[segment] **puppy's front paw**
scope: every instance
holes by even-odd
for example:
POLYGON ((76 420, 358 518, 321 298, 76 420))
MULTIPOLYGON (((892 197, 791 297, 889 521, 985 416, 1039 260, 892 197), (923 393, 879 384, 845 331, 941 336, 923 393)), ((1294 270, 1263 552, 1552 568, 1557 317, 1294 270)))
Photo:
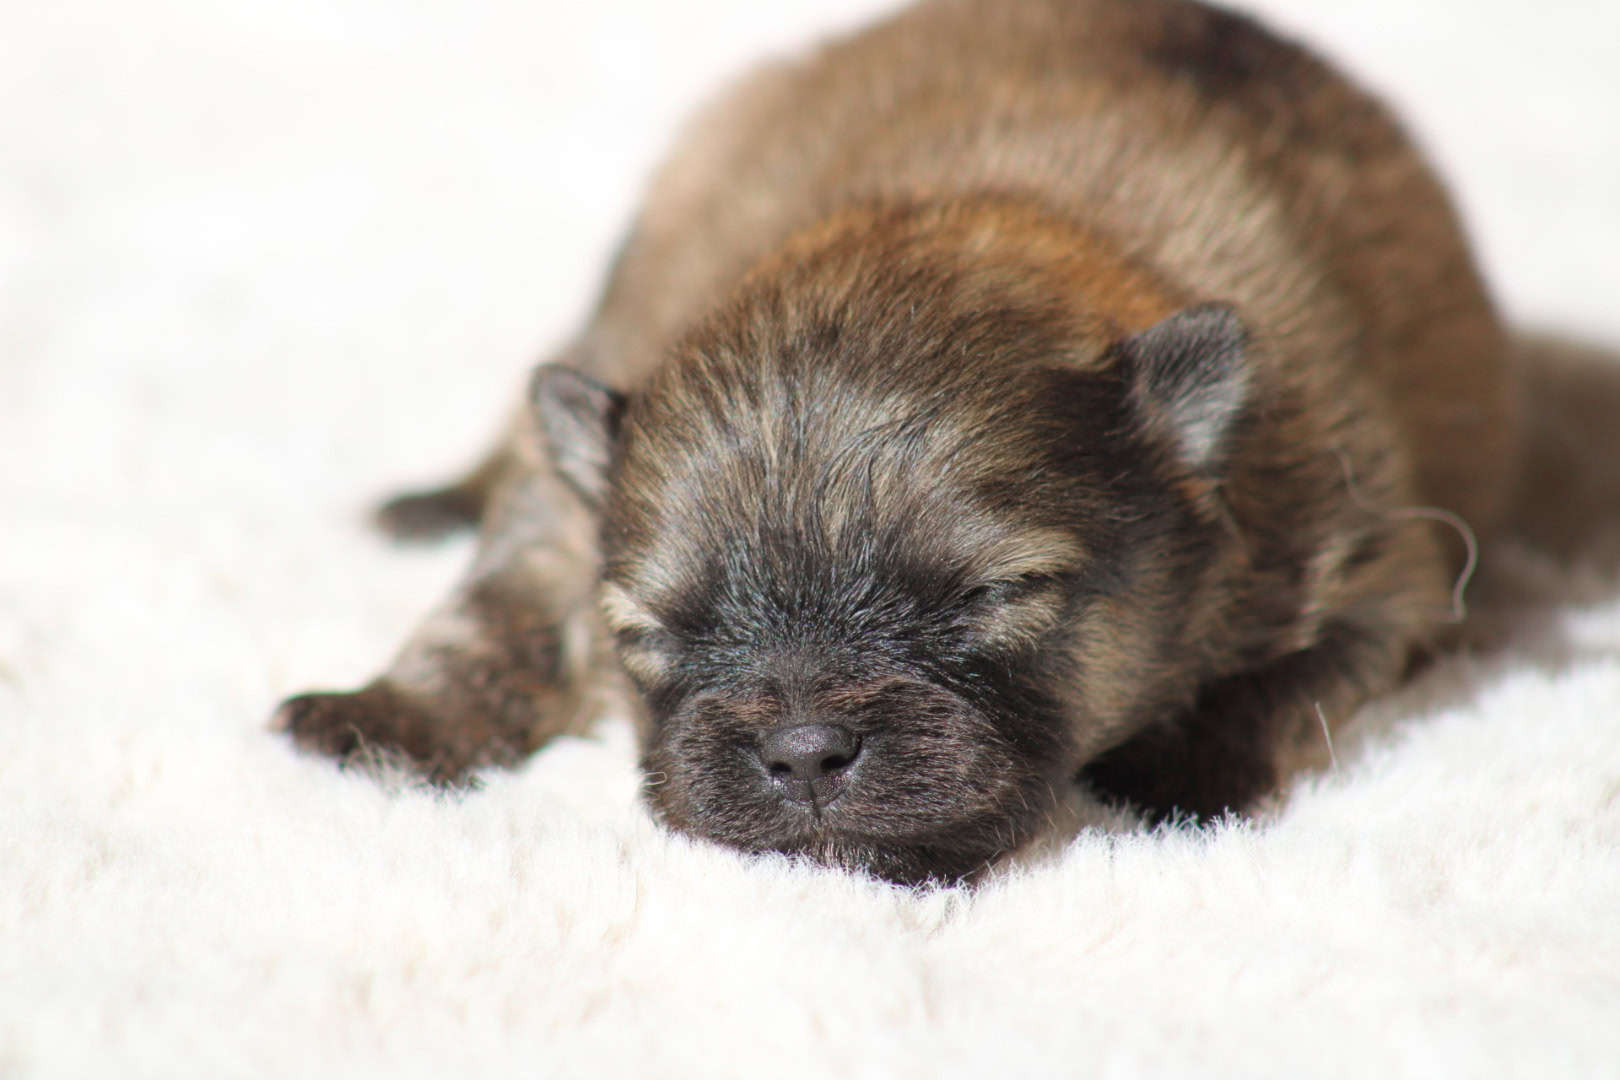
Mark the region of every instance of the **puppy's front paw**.
POLYGON ((376 681, 358 691, 306 693, 289 698, 280 705, 271 719, 271 729, 288 733, 300 748, 333 757, 345 764, 371 764, 403 758, 437 783, 454 783, 464 780, 468 770, 478 763, 456 728, 428 706, 376 681))

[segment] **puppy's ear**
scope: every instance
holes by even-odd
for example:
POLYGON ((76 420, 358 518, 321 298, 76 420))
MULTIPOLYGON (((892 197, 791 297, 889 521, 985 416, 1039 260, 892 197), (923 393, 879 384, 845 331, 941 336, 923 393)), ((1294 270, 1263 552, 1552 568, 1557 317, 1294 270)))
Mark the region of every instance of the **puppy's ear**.
POLYGON ((544 365, 537 369, 530 383, 529 397, 555 469, 592 509, 600 506, 607 490, 607 476, 618 434, 625 401, 624 395, 576 370, 561 365, 544 365))
POLYGON ((1185 309, 1118 344, 1131 403, 1150 428, 1169 439, 1180 459, 1196 471, 1212 474, 1222 471, 1229 434, 1248 403, 1250 384, 1247 333, 1233 308, 1220 304, 1205 304, 1185 309))

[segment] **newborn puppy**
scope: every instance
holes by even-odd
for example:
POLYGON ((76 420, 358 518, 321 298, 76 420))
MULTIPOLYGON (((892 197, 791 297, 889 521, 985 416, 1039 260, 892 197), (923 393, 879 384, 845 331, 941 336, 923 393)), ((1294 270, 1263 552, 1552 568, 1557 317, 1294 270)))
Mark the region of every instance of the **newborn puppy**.
POLYGON ((1395 682, 1449 618, 1462 549, 1417 507, 1442 507, 1482 533, 1498 518, 1515 474, 1516 400, 1501 332, 1445 193, 1386 110, 1309 54, 1238 15, 1175 0, 931 0, 800 61, 763 69, 702 114, 657 175, 588 326, 532 383, 529 399, 497 452, 459 485, 389 503, 384 524, 418 536, 478 519, 483 536, 471 574, 378 679, 357 692, 293 697, 277 718, 300 744, 339 756, 399 751, 442 780, 521 759, 556 734, 578 730, 606 694, 641 718, 647 803, 669 826, 749 851, 785 851, 907 882, 961 879, 1030 838, 1076 778, 1154 818, 1245 810, 1326 753, 1325 730, 1395 682))

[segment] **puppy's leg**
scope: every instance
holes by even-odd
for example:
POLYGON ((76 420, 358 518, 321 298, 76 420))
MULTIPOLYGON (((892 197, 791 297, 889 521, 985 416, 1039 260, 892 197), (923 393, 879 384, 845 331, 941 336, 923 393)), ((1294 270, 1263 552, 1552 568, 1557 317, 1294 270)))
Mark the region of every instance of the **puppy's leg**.
MULTIPOLYGON (((538 470, 550 473, 550 462, 536 460, 540 437, 531 408, 523 407, 510 418, 498 443, 469 473, 445 486, 405 492, 384 501, 372 515, 376 526, 397 541, 435 541, 455 532, 484 525, 484 534, 491 535, 486 519, 504 493, 528 481, 528 474, 538 470)), ((577 342, 559 351, 545 366, 565 366, 584 369, 593 367, 591 351, 577 342)), ((571 504, 571 494, 564 501, 571 504)))
POLYGON ((1403 645, 1347 631, 1327 635, 1316 646, 1281 658, 1265 668, 1220 680, 1207 688, 1194 708, 1143 731, 1084 767, 1080 777, 1103 795, 1132 804, 1154 822, 1179 817, 1208 821, 1228 813, 1249 810, 1304 770, 1325 766, 1331 761, 1331 728, 1366 700, 1396 685, 1407 663, 1409 650, 1403 645))
POLYGON ((458 531, 477 527, 499 491, 517 478, 523 466, 520 442, 525 430, 522 416, 508 424, 500 442, 466 475, 442 487, 404 492, 384 501, 373 513, 374 525, 395 540, 414 542, 434 541, 458 531))
POLYGON ((279 708, 274 722, 302 746, 345 759, 372 754, 402 754, 438 781, 456 781, 478 765, 515 763, 555 735, 578 730, 584 723, 589 674, 596 664, 599 645, 593 601, 596 567, 586 512, 543 462, 528 462, 495 491, 485 517, 483 544, 468 577, 405 645, 387 671, 363 688, 349 693, 310 693, 291 698, 279 708))
POLYGON ((443 487, 403 492, 388 499, 378 506, 373 515, 374 524, 396 541, 432 541, 461 530, 475 527, 482 516, 490 494, 506 469, 507 455, 503 446, 491 453, 467 475, 443 487))

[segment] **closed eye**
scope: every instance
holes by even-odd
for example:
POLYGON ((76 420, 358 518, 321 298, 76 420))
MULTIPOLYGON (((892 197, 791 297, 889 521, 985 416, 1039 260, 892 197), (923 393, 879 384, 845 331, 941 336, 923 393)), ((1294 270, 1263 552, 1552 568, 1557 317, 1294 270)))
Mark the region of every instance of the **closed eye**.
POLYGON ((1064 579, 1056 574, 1031 574, 982 583, 972 587, 963 595, 962 606, 966 608, 1010 605, 1057 595, 1063 591, 1064 579))
POLYGON ((963 595, 960 607, 967 625, 981 646, 992 648, 1014 648, 1033 644, 1062 618, 1066 602, 1065 578, 1052 574, 1029 574, 1011 578, 982 583, 971 588, 963 595))

